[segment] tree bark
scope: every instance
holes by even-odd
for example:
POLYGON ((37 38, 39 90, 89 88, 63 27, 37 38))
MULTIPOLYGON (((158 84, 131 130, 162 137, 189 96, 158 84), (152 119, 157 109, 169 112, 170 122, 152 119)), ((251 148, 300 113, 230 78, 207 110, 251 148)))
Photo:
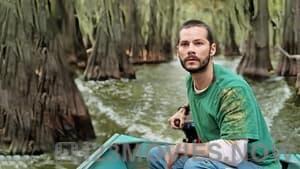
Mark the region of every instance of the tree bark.
POLYGON ((120 7, 126 1, 121 1, 115 0, 107 1, 103 0, 102 2, 104 7, 100 19, 97 29, 96 42, 94 46, 94 49, 88 61, 87 67, 84 73, 85 80, 106 80, 112 78, 118 79, 122 77, 131 79, 135 78, 135 72, 132 65, 129 61, 129 57, 126 53, 126 50, 130 49, 130 45, 126 44, 128 42, 126 38, 126 33, 128 33, 130 27, 126 21, 126 20, 131 18, 124 18, 126 12, 122 11, 120 7))
POLYGON ((230 18, 229 17, 227 25, 228 33, 226 33, 227 38, 225 38, 224 51, 224 56, 231 56, 229 57, 239 56, 240 54, 239 50, 239 46, 237 44, 235 40, 236 33, 235 32, 234 27, 232 23, 230 18))
POLYGON ((66 46, 65 51, 68 63, 77 68, 84 70, 86 66, 87 62, 87 55, 82 36, 81 31, 79 25, 79 21, 77 16, 76 18, 76 11, 74 6, 73 1, 67 0, 65 1, 59 1, 58 5, 61 15, 60 17, 62 25, 62 32, 65 36, 64 42, 63 42, 66 46))
POLYGON ((296 84, 295 87, 296 85, 297 95, 300 96, 300 73, 297 74, 296 84))
POLYGON ((299 21, 300 15, 300 1, 285 0, 285 5, 284 25, 283 32, 283 40, 282 47, 284 51, 286 51, 287 54, 282 53, 280 61, 277 67, 277 71, 278 75, 283 76, 297 76, 298 73, 300 73, 300 58, 298 57, 290 57, 287 55, 294 56, 300 55, 300 25, 299 21))
POLYGON ((162 37, 163 42, 162 47, 163 54, 164 54, 167 61, 169 61, 173 59, 172 35, 172 29, 174 26, 175 25, 173 20, 172 18, 174 17, 175 13, 175 1, 173 0, 170 0, 166 1, 166 3, 167 5, 162 4, 159 6, 167 8, 166 9, 161 11, 163 11, 166 12, 164 17, 160 17, 162 18, 162 23, 165 25, 162 25, 162 33, 160 34, 164 35, 162 37))
POLYGON ((271 64, 269 48, 269 32, 268 21, 269 23, 268 5, 267 0, 261 0, 257 1, 257 7, 253 0, 251 0, 249 5, 250 17, 250 23, 253 28, 249 31, 247 40, 245 42, 245 51, 239 64, 237 68, 237 72, 250 77, 257 78, 265 78, 269 76, 269 73, 273 68, 271 64))
POLYGON ((11 2, 10 6, 3 5, 0 1, 0 19, 3 24, 0 33, 0 96, 0 144, 9 145, 8 152, 14 154, 38 154, 49 151, 53 151, 55 143, 61 141, 71 141, 86 140, 95 138, 95 134, 93 129, 88 111, 78 90, 68 70, 68 65, 65 60, 65 47, 63 43, 66 35, 58 31, 61 26, 58 21, 60 9, 64 7, 55 6, 61 4, 59 0, 41 1, 31 0, 29 1, 19 1, 11 2))
POLYGON ((161 49, 162 46, 160 34, 162 27, 161 29, 159 18, 157 13, 159 13, 158 8, 159 8, 158 5, 159 2, 156 0, 151 0, 149 6, 150 10, 149 29, 148 40, 146 43, 146 54, 141 61, 144 62, 160 62, 165 61, 165 59, 161 49))
POLYGON ((124 5, 127 6, 129 8, 126 16, 128 17, 126 18, 131 18, 133 19, 129 19, 128 28, 128 32, 125 36, 127 37, 123 38, 128 41, 124 43, 127 44, 132 44, 127 48, 129 49, 127 53, 130 57, 131 64, 132 63, 134 63, 133 59, 137 57, 135 56, 142 56, 145 51, 144 46, 145 46, 145 42, 144 42, 141 34, 142 30, 141 26, 142 24, 140 14, 141 11, 139 11, 138 5, 138 0, 129 0, 125 2, 129 2, 128 3, 124 5))

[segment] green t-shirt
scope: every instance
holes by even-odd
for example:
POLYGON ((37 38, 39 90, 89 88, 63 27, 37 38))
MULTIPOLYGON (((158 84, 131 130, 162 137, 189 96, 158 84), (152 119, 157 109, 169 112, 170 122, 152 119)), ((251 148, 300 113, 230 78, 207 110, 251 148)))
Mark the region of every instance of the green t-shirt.
POLYGON ((196 94, 194 90, 193 81, 191 76, 188 76, 186 83, 187 87, 188 100, 190 107, 193 121, 194 121, 197 132, 202 142, 206 142, 218 139, 232 140, 243 139, 248 139, 248 160, 266 168, 278 169, 281 168, 273 142, 267 127, 262 113, 251 88, 242 77, 214 63, 214 79, 212 84, 202 93, 196 94))

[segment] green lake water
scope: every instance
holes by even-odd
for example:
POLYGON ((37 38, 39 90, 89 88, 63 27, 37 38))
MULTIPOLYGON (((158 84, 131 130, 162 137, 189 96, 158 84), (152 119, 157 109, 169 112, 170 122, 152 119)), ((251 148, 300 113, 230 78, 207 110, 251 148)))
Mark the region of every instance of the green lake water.
MULTIPOLYGON (((168 125, 167 120, 176 110, 178 106, 186 102, 185 77, 187 74, 181 67, 179 61, 173 61, 168 63, 136 66, 137 74, 137 80, 112 80, 101 82, 90 81, 86 82, 80 77, 76 79, 76 83, 82 94, 91 114, 95 131, 96 131, 97 139, 93 141, 80 143, 63 143, 73 150, 64 152, 57 148, 55 152, 51 154, 46 154, 39 156, 0 156, 0 169, 32 168, 37 169, 63 169, 76 168, 81 162, 107 139, 115 133, 123 133, 151 139, 172 142, 182 141, 183 136, 182 132, 170 129, 168 125)), ((246 79, 251 85, 264 112, 265 119, 269 127, 274 138, 275 143, 281 152, 300 152, 300 107, 299 103, 295 102, 294 88, 288 85, 284 78, 280 77, 273 77, 261 82, 258 82, 246 79)), ((217 58, 215 62, 231 69, 235 70, 239 60, 225 60, 221 58, 217 58)))

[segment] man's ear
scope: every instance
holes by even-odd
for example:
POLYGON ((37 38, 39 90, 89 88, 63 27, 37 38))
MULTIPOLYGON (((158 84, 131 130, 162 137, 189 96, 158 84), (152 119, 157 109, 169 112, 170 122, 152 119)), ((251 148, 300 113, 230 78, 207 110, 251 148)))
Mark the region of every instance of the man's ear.
POLYGON ((212 43, 211 45, 210 52, 210 56, 211 56, 215 55, 216 51, 216 43, 212 43))

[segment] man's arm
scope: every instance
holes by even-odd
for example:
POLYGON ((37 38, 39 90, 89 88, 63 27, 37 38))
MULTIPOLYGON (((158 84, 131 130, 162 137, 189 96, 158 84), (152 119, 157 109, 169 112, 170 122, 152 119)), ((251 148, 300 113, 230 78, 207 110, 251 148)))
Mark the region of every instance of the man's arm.
POLYGON ((246 139, 234 140, 230 140, 218 139, 220 140, 215 140, 205 143, 182 143, 178 144, 174 147, 174 151, 175 153, 181 155, 179 154, 190 156, 198 156, 205 157, 220 161, 232 166, 237 166, 246 158, 247 154, 247 148, 248 140, 246 139))
POLYGON ((235 167, 239 165, 247 156, 247 147, 248 141, 247 139, 233 140, 235 141, 229 140, 220 139, 218 140, 211 141, 207 144, 209 144, 209 158, 213 159, 218 160, 225 163, 235 167))

